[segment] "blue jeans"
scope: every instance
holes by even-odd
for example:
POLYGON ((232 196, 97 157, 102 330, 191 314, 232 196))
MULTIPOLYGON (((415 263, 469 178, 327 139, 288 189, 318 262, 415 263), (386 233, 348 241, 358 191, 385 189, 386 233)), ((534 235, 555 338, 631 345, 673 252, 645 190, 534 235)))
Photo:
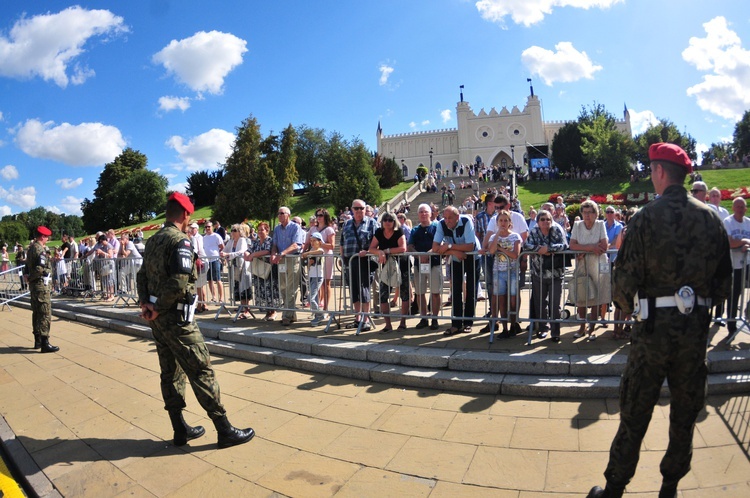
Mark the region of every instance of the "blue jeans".
MULTIPOLYGON (((323 277, 309 277, 310 307, 311 311, 316 312, 320 310, 319 293, 323 281, 323 277)), ((323 315, 319 313, 315 313, 315 317, 323 315)))

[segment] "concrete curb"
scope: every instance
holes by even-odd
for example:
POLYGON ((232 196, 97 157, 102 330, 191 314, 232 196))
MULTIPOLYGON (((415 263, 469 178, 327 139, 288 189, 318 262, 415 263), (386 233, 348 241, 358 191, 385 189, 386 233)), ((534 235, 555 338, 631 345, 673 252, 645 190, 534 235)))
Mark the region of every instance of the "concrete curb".
POLYGON ((7 423, 4 417, 0 417, 0 443, 8 456, 9 461, 14 465, 23 482, 20 483, 24 491, 33 493, 32 496, 43 498, 57 498, 62 496, 52 483, 42 471, 23 445, 17 438, 7 423))
MULTIPOLYGON (((619 381, 627 359, 623 354, 524 354, 367 343, 296 335, 278 331, 252 331, 234 326, 226 327, 216 321, 200 324, 211 353, 250 361, 374 382, 384 382, 413 387, 474 393, 553 398, 557 397, 576 398, 619 397, 619 381)), ((709 394, 733 394, 750 392, 750 350, 710 352, 708 358, 709 374, 708 383, 709 394)), ((151 338, 151 329, 134 313, 56 302, 52 313, 65 319, 144 338, 151 338)), ((28 308, 28 303, 18 302, 19 306, 28 308)), ((661 394, 668 395, 666 384, 661 394)))

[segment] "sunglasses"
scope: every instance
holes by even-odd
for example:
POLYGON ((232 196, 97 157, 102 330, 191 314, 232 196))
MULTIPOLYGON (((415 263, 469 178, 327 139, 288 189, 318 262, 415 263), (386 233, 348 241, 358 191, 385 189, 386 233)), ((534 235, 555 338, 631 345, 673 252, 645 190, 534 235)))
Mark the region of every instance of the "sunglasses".
POLYGON ((394 222, 395 220, 391 218, 385 218, 381 221, 386 222, 394 222))
POLYGON ((700 192, 705 192, 704 190, 698 189, 694 189, 690 191, 694 194, 700 192))
POLYGON ((614 214, 615 212, 616 211, 608 210, 605 212, 608 214, 614 214))
POLYGON ((366 209, 364 207, 356 206, 351 208, 354 209, 352 210, 358 211, 366 209))
POLYGON ((231 232, 238 232, 238 230, 236 229, 231 229, 231 232))
POLYGON ((543 221, 547 222, 552 220, 549 218, 539 218, 538 221, 543 221))

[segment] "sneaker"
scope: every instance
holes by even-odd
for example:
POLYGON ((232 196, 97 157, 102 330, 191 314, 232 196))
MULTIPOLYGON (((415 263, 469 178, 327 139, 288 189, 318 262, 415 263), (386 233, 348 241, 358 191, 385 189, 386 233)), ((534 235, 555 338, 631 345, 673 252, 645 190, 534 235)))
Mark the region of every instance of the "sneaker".
POLYGON ((310 323, 311 326, 316 326, 320 325, 323 319, 321 318, 323 317, 315 317, 310 323))
POLYGON ((424 328, 428 326, 428 322, 427 319, 421 319, 418 323, 415 328, 420 329, 424 328))

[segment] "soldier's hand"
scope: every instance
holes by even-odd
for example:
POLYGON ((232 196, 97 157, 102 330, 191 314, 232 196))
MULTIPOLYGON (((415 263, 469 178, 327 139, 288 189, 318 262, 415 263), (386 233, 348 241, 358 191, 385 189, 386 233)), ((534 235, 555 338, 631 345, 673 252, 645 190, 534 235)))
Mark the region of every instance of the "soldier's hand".
POLYGON ((156 319, 159 315, 159 314, 154 308, 152 303, 147 303, 145 304, 141 304, 141 312, 140 316, 144 319, 148 321, 152 321, 156 319))

